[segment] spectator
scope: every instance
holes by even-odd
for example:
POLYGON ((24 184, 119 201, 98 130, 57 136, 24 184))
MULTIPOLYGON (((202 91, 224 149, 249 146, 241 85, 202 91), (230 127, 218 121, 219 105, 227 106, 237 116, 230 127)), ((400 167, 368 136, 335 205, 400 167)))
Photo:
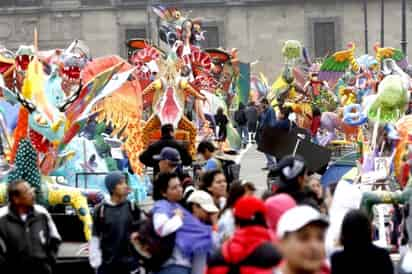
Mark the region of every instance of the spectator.
POLYGON ((252 182, 244 180, 241 183, 245 190, 245 195, 250 196, 254 196, 256 191, 256 187, 255 186, 252 182))
MULTIPOLYGON (((212 226, 215 230, 217 226, 217 218, 219 210, 216 206, 210 194, 204 191, 200 190, 196 190, 189 196, 188 201, 189 210, 192 214, 195 217, 205 224, 212 226)), ((204 273, 206 269, 207 261, 207 254, 203 254, 206 256, 196 256, 196 260, 192 260, 192 273, 204 273)))
POLYGON ((171 256, 162 266, 158 274, 180 273, 178 274, 193 273, 192 268, 193 264, 204 261, 205 256, 212 248, 212 227, 201 222, 180 205, 179 203, 183 196, 181 184, 176 173, 160 173, 154 183, 154 193, 153 198, 155 202, 152 212, 153 214, 153 223, 156 233, 161 237, 165 237, 175 233, 175 246, 171 256))
POLYGON ((344 249, 333 254, 331 260, 332 274, 347 273, 363 273, 386 274, 393 274, 394 271, 391 259, 387 251, 374 245, 372 242, 372 226, 366 214, 359 210, 352 210, 347 213, 343 220, 341 231, 341 243, 344 249))
POLYGON ((253 144, 257 140, 255 139, 257 126, 258 118, 259 116, 257 108, 255 104, 255 102, 250 102, 247 107, 246 112, 248 131, 250 136, 249 138, 253 144))
POLYGON ((222 171, 218 170, 212 170, 204 173, 201 180, 201 184, 200 189, 207 192, 211 195, 219 209, 223 209, 226 203, 227 188, 227 184, 226 179, 222 171))
POLYGON ((248 141, 249 136, 247 123, 248 123, 247 117, 245 109, 245 105, 241 102, 240 101, 238 110, 234 113, 234 119, 236 123, 236 126, 237 130, 242 142, 242 148, 246 148, 248 141))
POLYGON ((217 126, 218 127, 217 136, 217 140, 219 144, 219 151, 222 152, 223 152, 223 145, 226 140, 227 136, 227 125, 229 122, 228 118, 227 117, 224 113, 224 112, 223 108, 219 107, 215 116, 216 127, 217 126))
POLYGON ((164 173, 171 173, 176 172, 178 171, 178 167, 181 163, 181 159, 178 150, 175 149, 170 147, 164 147, 161 151, 159 155, 154 155, 153 158, 154 160, 158 161, 159 172, 164 173))
POLYGON ((310 130, 312 137, 312 138, 316 139, 317 133, 321 125, 321 111, 317 108, 315 107, 312 111, 312 120, 310 130))
MULTIPOLYGON (((269 105, 269 101, 265 98, 264 97, 261 101, 261 107, 262 111, 260 114, 259 118, 259 122, 257 132, 257 142, 262 142, 261 138, 264 130, 271 127, 274 127, 276 120, 276 114, 272 107, 269 105)), ((276 164, 274 159, 272 155, 265 153, 264 154, 267 160, 266 167, 263 168, 263 170, 266 170, 274 168, 276 164)))
POLYGON ((319 208, 322 213, 327 214, 329 210, 330 200, 330 199, 327 195, 328 191, 324 190, 321 184, 319 175, 315 174, 311 176, 310 176, 308 184, 308 186, 315 195, 315 199, 319 208))
POLYGON ((285 156, 279 163, 275 171, 280 176, 279 186, 276 191, 276 193, 285 193, 289 195, 294 198, 297 204, 305 204, 310 205, 318 209, 318 204, 316 201, 315 194, 306 187, 307 175, 308 170, 307 169, 304 160, 301 156, 297 155, 298 156, 285 156))
POLYGON ((289 119, 290 112, 291 112, 290 108, 286 107, 281 107, 279 113, 279 119, 275 122, 273 127, 276 128, 278 128, 288 130, 291 128, 291 123, 289 119))
POLYGON ((230 273, 251 273, 272 274, 275 266, 280 262, 280 255, 271 242, 271 236, 265 222, 266 210, 264 203, 259 198, 248 196, 240 198, 235 204, 234 211, 235 221, 237 228, 233 236, 224 243, 220 250, 211 256, 208 262, 208 274, 212 274, 217 273, 221 274, 230 273))
POLYGON ((209 141, 203 141, 198 144, 197 152, 201 155, 202 155, 203 159, 206 160, 206 165, 201 169, 204 171, 208 171, 222 168, 221 163, 218 159, 215 158, 215 153, 216 149, 214 145, 209 141))
POLYGON ((89 257, 91 266, 96 269, 99 274, 106 274, 123 273, 128 274, 138 269, 138 263, 131 251, 130 244, 131 232, 137 227, 140 220, 140 210, 138 206, 128 201, 127 198, 130 190, 127 184, 125 175, 119 171, 115 171, 108 174, 105 178, 105 184, 110 196, 110 200, 102 203, 97 206, 94 211, 93 222, 92 238, 90 242, 90 252, 89 257))
MULTIPOLYGON (((276 274, 298 274, 302 273, 309 274, 317 274, 321 272, 326 258, 325 245, 325 236, 328 225, 328 221, 321 213, 309 206, 304 205, 295 207, 287 211, 281 216, 277 226, 277 236, 279 240, 279 247, 282 253, 284 261, 281 266, 277 269, 276 274)), ((374 273, 372 272, 363 272, 366 273, 374 273)))
POLYGON ((0 209, 0 268, 2 273, 18 273, 51 274, 53 265, 55 264, 58 250, 61 240, 60 236, 50 215, 46 209, 39 205, 35 205, 35 196, 33 188, 24 180, 17 180, 9 184, 7 189, 9 202, 8 205, 0 209))
POLYGON ((164 147, 170 147, 175 149, 179 151, 180 156, 183 166, 190 166, 192 162, 192 157, 189 153, 187 149, 174 139, 174 129, 172 124, 166 124, 161 127, 161 136, 160 140, 150 145, 139 157, 140 161, 145 165, 149 167, 153 167, 153 177, 159 172, 158 161, 152 158, 156 155, 159 155, 164 147))
POLYGON ((218 233, 217 238, 219 246, 225 241, 231 236, 232 236, 235 230, 235 222, 233 212, 233 208, 238 199, 245 195, 245 190, 244 186, 240 183, 234 183, 230 185, 227 201, 225 206, 221 212, 218 223, 218 233))
POLYGON ((296 206, 295 200, 290 196, 286 194, 278 194, 268 198, 265 202, 265 205, 267 209, 267 214, 266 218, 268 226, 271 232, 273 232, 273 239, 276 244, 278 241, 276 234, 278 223, 282 215, 288 210, 296 206))

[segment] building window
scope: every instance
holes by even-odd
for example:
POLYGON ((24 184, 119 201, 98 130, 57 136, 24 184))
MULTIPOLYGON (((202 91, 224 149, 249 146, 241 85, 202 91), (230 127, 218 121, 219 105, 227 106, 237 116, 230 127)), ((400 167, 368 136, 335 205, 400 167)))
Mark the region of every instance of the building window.
POLYGON ((335 32, 335 22, 314 22, 314 47, 315 57, 324 57, 335 52, 336 48, 336 42, 335 44, 336 39, 335 32))
POLYGON ((202 26, 202 30, 205 31, 205 41, 202 42, 203 49, 204 48, 217 48, 221 46, 220 44, 219 35, 219 27, 217 26, 202 26))
POLYGON ((41 5, 42 0, 0 0, 0 7, 15 6, 37 6, 41 5))
MULTIPOLYGON (((128 40, 135 38, 146 39, 146 29, 144 28, 126 28, 125 31, 125 42, 127 43, 128 40)), ((128 56, 131 52, 129 54, 127 47, 127 45, 123 53, 123 56, 128 56)))
POLYGON ((81 1, 82 5, 91 6, 96 6, 111 5, 111 1, 109 0, 83 0, 81 1))
POLYGON ((12 0, 3 0, 1 1, 0 2, 0 7, 3 7, 14 6, 15 3, 14 2, 16 1, 12 0))
POLYGON ((146 37, 146 30, 143 28, 138 28, 134 29, 134 28, 132 29, 126 29, 125 31, 125 35, 126 41, 133 38, 141 38, 145 39, 146 37))

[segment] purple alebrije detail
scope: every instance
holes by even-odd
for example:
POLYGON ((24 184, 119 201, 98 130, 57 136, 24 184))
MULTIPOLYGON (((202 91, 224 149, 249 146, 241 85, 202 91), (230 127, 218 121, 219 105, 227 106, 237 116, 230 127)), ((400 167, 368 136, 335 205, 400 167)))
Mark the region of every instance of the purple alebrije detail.
POLYGON ((341 72, 325 71, 320 71, 319 74, 319 79, 322 81, 332 81, 330 80, 336 81, 340 78, 341 78, 344 73, 345 72, 341 72))
POLYGON ((402 60, 397 62, 397 65, 403 70, 407 69, 408 65, 408 60, 407 62, 406 58, 402 59, 402 60))

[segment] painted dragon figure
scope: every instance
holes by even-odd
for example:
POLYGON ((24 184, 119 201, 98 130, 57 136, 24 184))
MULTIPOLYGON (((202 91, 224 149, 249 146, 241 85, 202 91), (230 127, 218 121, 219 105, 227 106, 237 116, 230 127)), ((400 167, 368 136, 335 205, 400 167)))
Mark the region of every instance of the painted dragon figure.
MULTIPOLYGON (((50 64, 44 63, 44 59, 34 55, 26 66, 24 61, 19 67, 25 68, 23 84, 21 90, 7 88, 5 83, 1 86, 4 96, 8 101, 21 104, 18 124, 15 130, 13 141, 18 156, 22 140, 36 148, 35 165, 40 159, 40 167, 43 174, 47 174, 64 164, 70 155, 66 148, 75 135, 82 130, 91 114, 102 110, 94 109, 94 105, 101 103, 102 99, 118 90, 129 77, 133 70, 130 66, 125 68, 123 74, 119 72, 125 63, 120 58, 110 66, 103 68, 91 62, 84 66, 79 62, 67 54, 62 54, 63 58, 52 58, 48 60, 55 60, 50 64), (54 66, 59 60, 63 62, 61 66, 54 66), (88 72, 88 77, 86 77, 83 72, 88 72), (38 135, 33 135, 33 131, 38 135), (30 141, 26 138, 30 136, 30 141)), ((88 207, 88 193, 82 190, 57 184, 52 184, 44 178, 38 187, 38 192, 47 205, 70 204, 76 211, 84 226, 85 239, 89 239, 91 235, 91 218, 88 207)), ((0 184, 0 193, 5 194, 5 184, 0 184)), ((2 196, 0 200, 4 202, 6 197, 2 196)), ((135 92, 140 90, 138 83, 135 92)), ((16 167, 16 171, 23 168, 16 167)))

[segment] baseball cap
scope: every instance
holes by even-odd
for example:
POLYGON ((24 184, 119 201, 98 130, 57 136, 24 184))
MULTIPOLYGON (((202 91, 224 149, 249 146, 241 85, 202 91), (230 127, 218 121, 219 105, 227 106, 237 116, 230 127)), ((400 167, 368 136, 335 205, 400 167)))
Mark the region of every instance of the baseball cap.
POLYGON ((187 201, 188 202, 197 204, 208 213, 215 213, 219 212, 219 210, 215 204, 210 194, 204 191, 200 190, 195 190, 189 197, 187 201))
POLYGON ((261 213, 264 217, 266 214, 266 208, 264 202, 260 199, 253 196, 244 196, 239 199, 235 204, 234 209, 234 216, 240 219, 247 220, 253 220, 257 213, 261 213))
POLYGON ((286 233, 291 232, 295 232, 301 229, 307 225, 314 223, 318 223, 326 228, 329 224, 327 218, 317 210, 311 207, 306 205, 301 205, 303 206, 298 206, 291 209, 285 212, 281 217, 278 224, 277 229, 277 237, 280 239, 284 237, 286 233))
POLYGON ((274 173, 279 175, 283 182, 284 181, 288 181, 297 177, 306 167, 304 160, 301 156, 297 155, 296 156, 290 155, 283 157, 282 159, 278 164, 275 169, 274 173))
POLYGON ((169 160, 172 164, 176 164, 177 165, 181 163, 180 153, 176 149, 169 147, 165 147, 161 150, 160 154, 156 155, 153 156, 153 159, 156 160, 160 161, 161 160, 169 160))

